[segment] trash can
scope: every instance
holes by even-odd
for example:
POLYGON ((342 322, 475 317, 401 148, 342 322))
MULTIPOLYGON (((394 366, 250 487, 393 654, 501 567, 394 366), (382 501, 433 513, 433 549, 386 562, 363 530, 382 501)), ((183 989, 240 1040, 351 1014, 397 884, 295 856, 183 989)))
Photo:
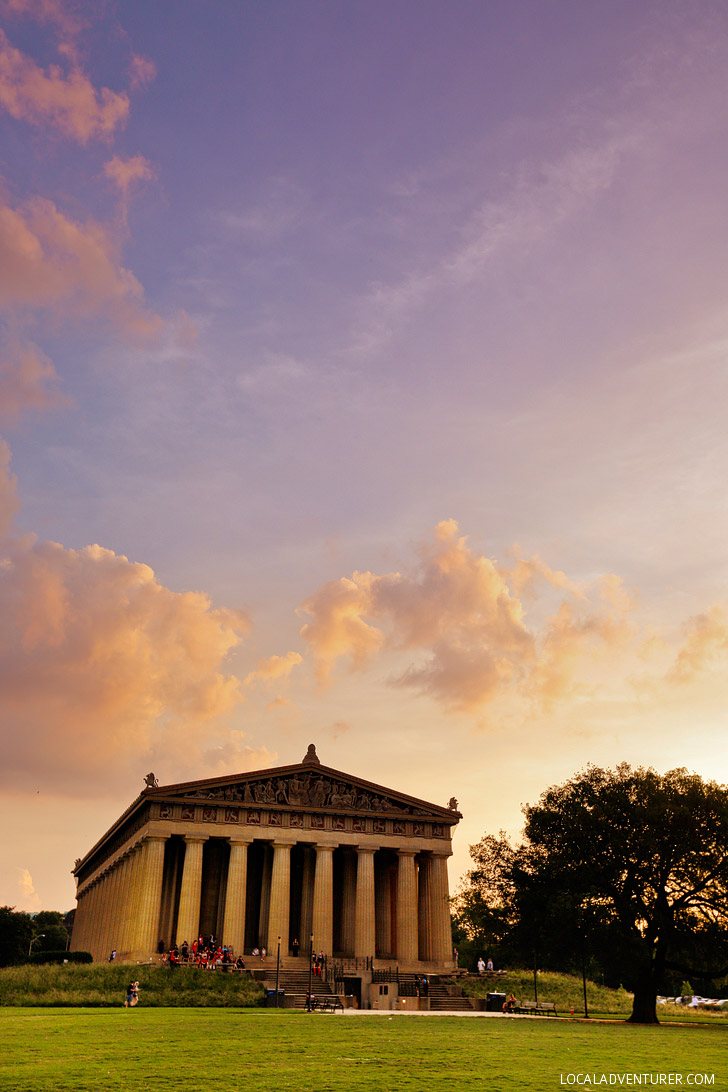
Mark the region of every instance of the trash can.
POLYGON ((279 988, 277 992, 278 994, 278 1004, 276 1005, 276 992, 275 987, 271 989, 266 989, 266 1007, 279 1007, 283 1007, 285 994, 284 990, 279 988))
POLYGON ((501 1012, 506 999, 506 993, 488 993, 487 998, 486 1011, 491 1012, 501 1012))

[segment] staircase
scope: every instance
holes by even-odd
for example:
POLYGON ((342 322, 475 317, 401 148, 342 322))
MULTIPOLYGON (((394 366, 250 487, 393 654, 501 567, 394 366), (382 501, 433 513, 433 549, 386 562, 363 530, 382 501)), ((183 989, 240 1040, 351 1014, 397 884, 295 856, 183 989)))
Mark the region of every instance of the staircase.
MULTIPOLYGON (((428 990, 426 995, 429 999, 429 1006, 431 1011, 467 1011, 473 1008, 470 998, 465 995, 463 989, 449 978, 444 978, 438 975, 428 975, 428 990)), ((414 974, 408 974, 400 973, 398 977, 400 997, 417 997, 417 991, 414 974)))
MULTIPOLYGON (((285 992, 285 1007, 289 1008, 304 1009, 309 988, 309 965, 307 957, 288 957, 281 957, 278 980, 278 987, 285 992)), ((269 958, 265 961, 253 956, 245 956, 246 967, 260 980, 262 970, 265 975, 263 984, 266 989, 276 989, 276 960, 269 958)), ((311 974, 311 993, 316 997, 318 1006, 335 997, 325 978, 311 974)))

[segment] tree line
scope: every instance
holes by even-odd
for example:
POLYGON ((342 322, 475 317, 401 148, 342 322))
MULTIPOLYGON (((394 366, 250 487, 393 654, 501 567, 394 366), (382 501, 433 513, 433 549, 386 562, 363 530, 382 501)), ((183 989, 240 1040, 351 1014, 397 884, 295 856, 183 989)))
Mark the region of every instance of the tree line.
POLYGON ((486 835, 470 849, 474 864, 454 901, 455 935, 472 962, 487 951, 503 964, 516 962, 537 968, 583 973, 610 986, 622 985, 635 995, 630 1022, 657 1023, 657 995, 664 991, 679 993, 686 978, 698 992, 721 992, 728 972, 728 788, 680 768, 661 775, 654 770, 622 764, 613 770, 590 766, 565 783, 545 790, 537 804, 524 807, 525 823, 522 843, 514 846, 504 834, 486 835))

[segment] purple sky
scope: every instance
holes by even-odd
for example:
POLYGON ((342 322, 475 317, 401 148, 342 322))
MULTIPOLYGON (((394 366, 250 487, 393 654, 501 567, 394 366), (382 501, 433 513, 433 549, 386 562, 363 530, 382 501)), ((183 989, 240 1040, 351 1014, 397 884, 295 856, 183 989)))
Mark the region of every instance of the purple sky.
POLYGON ((0 849, 0 900, 29 910, 73 905, 72 865, 139 791, 150 768, 162 783, 299 760, 312 740, 325 764, 442 804, 455 794, 464 813, 450 880, 467 868, 467 847, 485 831, 520 831, 520 806, 589 762, 684 766, 726 782, 726 381, 728 250, 728 14, 721 3, 518 2, 176 3, 166 0, 97 4, 56 0, 3 0, 0 45, 0 437, 0 706, 4 756, 0 816, 17 834, 0 849))

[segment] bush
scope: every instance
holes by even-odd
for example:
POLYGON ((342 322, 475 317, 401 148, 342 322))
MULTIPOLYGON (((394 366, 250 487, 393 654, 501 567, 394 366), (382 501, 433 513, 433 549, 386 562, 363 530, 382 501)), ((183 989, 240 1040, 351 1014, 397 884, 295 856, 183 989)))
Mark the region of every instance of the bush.
POLYGON ((70 951, 63 950, 59 951, 42 951, 34 953, 25 961, 33 965, 53 963, 93 963, 93 957, 90 952, 80 951, 70 951))

